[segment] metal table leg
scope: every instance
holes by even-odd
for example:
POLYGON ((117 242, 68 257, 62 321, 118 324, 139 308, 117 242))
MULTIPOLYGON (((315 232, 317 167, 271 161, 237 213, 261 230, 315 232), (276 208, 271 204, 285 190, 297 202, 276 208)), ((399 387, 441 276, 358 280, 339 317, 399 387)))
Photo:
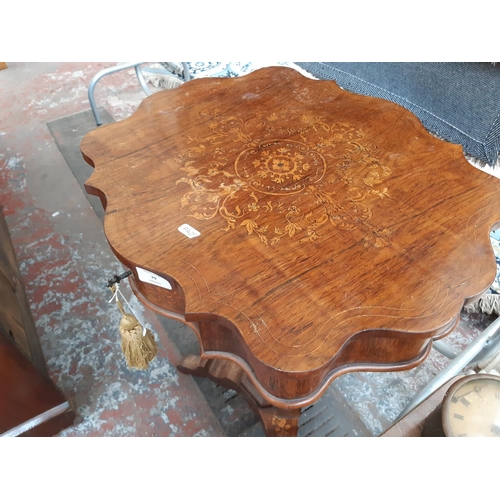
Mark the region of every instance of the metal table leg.
MULTIPOLYGON (((133 63, 128 63, 104 69, 98 72, 92 79, 88 89, 88 97, 89 101, 97 126, 103 125, 100 119, 95 101, 94 94, 95 89, 96 85, 100 79, 107 75, 120 71, 134 67, 136 68, 136 75, 137 73, 137 68, 144 62, 137 62, 133 63)), ((139 79, 140 83, 142 81, 139 79)))
MULTIPOLYGON (((97 126, 101 126, 102 122, 100 119, 94 97, 94 93, 97 82, 103 77, 110 74, 130 68, 134 68, 138 80, 142 89, 148 97, 151 93, 148 87, 145 80, 140 67, 145 62, 136 62, 134 63, 127 63, 102 70, 95 75, 92 79, 88 89, 88 98, 97 126)), ((186 62, 182 62, 183 70, 183 78, 185 82, 190 81, 191 77, 188 64, 186 62)), ((156 71, 157 72, 168 74, 174 76, 169 71, 163 70, 156 71)))

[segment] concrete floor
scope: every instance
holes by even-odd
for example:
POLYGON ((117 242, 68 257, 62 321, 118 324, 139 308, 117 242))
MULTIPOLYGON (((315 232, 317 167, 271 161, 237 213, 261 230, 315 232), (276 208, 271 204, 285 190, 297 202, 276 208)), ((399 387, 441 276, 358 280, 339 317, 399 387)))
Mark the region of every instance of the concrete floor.
MULTIPOLYGON (((118 329, 120 314, 114 304, 108 303, 110 295, 105 285, 109 277, 123 269, 107 245, 101 223, 51 135, 47 123, 88 110, 87 87, 93 75, 110 63, 8 63, 8 69, 0 71, 0 197, 51 377, 71 401, 78 414, 76 425, 62 432, 60 436, 213 436, 236 435, 228 430, 233 422, 246 420, 250 429, 242 435, 262 435, 245 403, 234 402, 216 410, 205 395, 210 389, 174 369, 182 349, 177 339, 185 334, 180 326, 162 319, 142 307, 130 293, 128 285, 121 287, 135 308, 142 311, 148 325, 155 333, 160 347, 158 356, 147 371, 128 370, 121 354, 118 329)), ((426 361, 413 370, 394 373, 361 373, 345 375, 334 381, 328 393, 329 400, 346 414, 344 424, 353 431, 348 435, 377 436, 389 427, 408 402, 448 361, 433 350, 426 361)), ((124 71, 101 80, 96 91, 97 104, 104 107, 115 121, 125 119, 145 97, 131 71, 124 71)), ((457 330, 449 336, 449 343, 459 350, 494 319, 482 314, 463 314, 457 330)))

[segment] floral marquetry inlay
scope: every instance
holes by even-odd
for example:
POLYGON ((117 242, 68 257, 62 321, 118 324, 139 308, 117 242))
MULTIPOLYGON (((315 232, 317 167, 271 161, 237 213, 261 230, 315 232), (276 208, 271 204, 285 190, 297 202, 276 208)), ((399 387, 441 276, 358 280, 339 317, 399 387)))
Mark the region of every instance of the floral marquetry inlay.
POLYGON ((268 115, 257 113, 245 121, 237 116, 223 116, 215 109, 202 111, 202 117, 209 118, 205 137, 188 137, 188 149, 175 159, 185 174, 177 183, 187 183, 191 189, 181 198, 181 206, 191 212, 192 217, 203 220, 219 217, 226 222, 221 228, 226 231, 241 229, 258 238, 266 245, 275 245, 285 238, 298 238, 300 242, 313 241, 323 237, 334 228, 345 231, 360 231, 364 244, 382 247, 390 245, 390 231, 374 222, 373 211, 380 200, 391 196, 384 182, 393 172, 377 158, 377 146, 364 141, 364 131, 347 123, 329 122, 321 116, 301 116, 285 111, 268 115))

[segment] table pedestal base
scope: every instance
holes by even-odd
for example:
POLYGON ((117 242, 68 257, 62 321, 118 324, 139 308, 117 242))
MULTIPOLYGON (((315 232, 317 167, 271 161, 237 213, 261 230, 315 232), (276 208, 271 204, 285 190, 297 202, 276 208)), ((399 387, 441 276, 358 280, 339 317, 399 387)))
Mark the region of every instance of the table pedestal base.
POLYGON ((237 391, 242 396, 259 418, 264 428, 266 436, 297 436, 299 420, 301 409, 283 409, 270 405, 257 393, 243 370, 234 363, 228 360, 214 359, 203 360, 199 356, 188 355, 183 357, 177 367, 180 372, 194 376, 206 377, 220 385, 237 391))

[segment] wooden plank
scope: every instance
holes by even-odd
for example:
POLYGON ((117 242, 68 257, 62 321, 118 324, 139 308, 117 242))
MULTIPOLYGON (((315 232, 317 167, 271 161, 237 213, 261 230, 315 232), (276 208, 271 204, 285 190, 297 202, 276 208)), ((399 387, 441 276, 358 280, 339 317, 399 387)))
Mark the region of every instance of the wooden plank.
POLYGON ((15 292, 12 288, 2 272, 0 272, 0 296, 2 299, 0 302, 0 332, 7 336, 11 337, 18 346, 27 356, 31 355, 30 345, 26 336, 22 314, 19 308, 15 292))
POLYGON ((17 266, 14 250, 11 243, 8 228, 3 213, 3 208, 0 204, 0 270, 2 270, 9 281, 13 284, 13 279, 12 275, 17 266))

